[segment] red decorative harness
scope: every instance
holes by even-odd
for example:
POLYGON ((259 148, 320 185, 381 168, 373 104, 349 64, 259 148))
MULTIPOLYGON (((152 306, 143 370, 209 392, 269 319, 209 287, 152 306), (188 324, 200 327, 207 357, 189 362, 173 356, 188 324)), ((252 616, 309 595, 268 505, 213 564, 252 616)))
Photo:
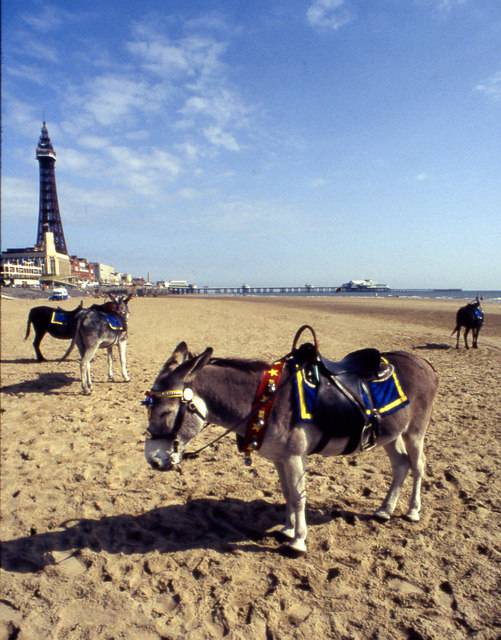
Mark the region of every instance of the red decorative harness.
POLYGON ((246 463, 250 463, 250 455, 252 451, 256 451, 261 447, 266 431, 269 416, 272 409, 275 397, 275 393, 278 387, 282 375, 285 359, 281 359, 273 363, 270 368, 264 371, 259 385, 257 389, 251 414, 241 448, 245 455, 246 463))

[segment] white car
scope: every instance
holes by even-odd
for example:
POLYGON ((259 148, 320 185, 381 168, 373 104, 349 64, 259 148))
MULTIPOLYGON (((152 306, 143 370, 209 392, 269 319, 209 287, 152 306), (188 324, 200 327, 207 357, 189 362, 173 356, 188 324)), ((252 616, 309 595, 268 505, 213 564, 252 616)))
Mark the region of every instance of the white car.
POLYGON ((64 287, 54 287, 50 296, 49 295, 49 300, 66 300, 70 297, 66 288, 64 287))

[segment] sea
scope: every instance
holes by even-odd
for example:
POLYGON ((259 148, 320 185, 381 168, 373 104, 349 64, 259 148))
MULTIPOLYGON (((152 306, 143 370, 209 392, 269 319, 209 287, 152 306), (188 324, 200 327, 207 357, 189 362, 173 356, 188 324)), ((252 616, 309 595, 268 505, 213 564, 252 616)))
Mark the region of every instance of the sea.
POLYGON ((381 292, 340 292, 335 294, 335 296, 350 297, 387 297, 410 298, 418 299, 423 298, 443 299, 446 300, 454 299, 470 301, 474 301, 477 296, 482 299, 482 302, 501 303, 501 290, 459 290, 454 289, 450 290, 446 289, 390 289, 389 291, 381 292))

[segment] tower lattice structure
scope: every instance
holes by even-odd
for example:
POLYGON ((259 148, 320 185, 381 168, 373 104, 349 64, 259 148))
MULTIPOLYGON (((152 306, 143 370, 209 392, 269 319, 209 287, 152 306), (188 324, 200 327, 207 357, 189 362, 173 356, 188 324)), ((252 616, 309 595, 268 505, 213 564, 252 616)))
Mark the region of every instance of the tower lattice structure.
POLYGON ((59 208, 57 194, 55 174, 55 169, 56 155, 50 139, 45 121, 42 126, 40 138, 36 150, 36 157, 39 162, 40 188, 39 195, 39 209, 37 239, 36 246, 42 246, 44 241, 44 234, 47 230, 53 233, 56 250, 60 253, 68 255, 59 208))

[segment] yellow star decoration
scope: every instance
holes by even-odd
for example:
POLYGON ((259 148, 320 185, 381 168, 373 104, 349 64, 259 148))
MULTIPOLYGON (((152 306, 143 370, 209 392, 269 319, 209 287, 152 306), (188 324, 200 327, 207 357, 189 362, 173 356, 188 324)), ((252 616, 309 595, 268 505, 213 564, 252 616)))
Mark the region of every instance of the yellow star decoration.
POLYGON ((271 370, 270 368, 269 375, 271 377, 275 377, 279 374, 279 370, 277 369, 272 368, 271 370))

